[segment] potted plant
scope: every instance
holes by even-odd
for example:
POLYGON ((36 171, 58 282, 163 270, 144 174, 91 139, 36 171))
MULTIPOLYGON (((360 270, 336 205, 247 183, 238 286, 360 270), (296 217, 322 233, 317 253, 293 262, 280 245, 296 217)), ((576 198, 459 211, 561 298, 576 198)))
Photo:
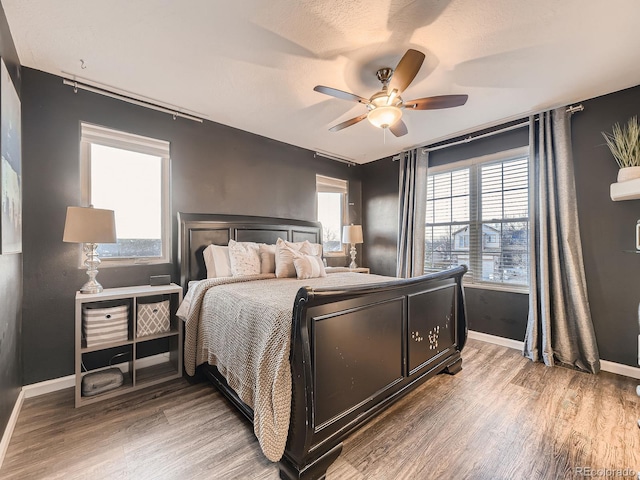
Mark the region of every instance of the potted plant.
POLYGON ((640 127, 637 116, 630 118, 625 126, 621 126, 618 122, 613 126, 612 133, 602 132, 608 146, 620 169, 617 176, 618 183, 640 177, 640 127))

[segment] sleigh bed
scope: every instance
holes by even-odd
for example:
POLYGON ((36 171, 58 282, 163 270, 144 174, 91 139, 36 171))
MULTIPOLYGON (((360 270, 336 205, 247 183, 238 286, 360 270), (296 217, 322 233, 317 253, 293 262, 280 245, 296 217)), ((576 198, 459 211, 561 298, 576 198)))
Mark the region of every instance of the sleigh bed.
MULTIPOLYGON (((262 290, 262 281, 291 289, 292 312, 285 341, 288 355, 286 393, 289 422, 285 429, 286 446, 279 461, 280 477, 284 479, 323 479, 328 466, 340 455, 344 438, 395 401, 438 373, 456 374, 461 368, 461 352, 467 336, 464 296, 461 283, 466 267, 409 279, 394 279, 353 273, 328 275, 326 284, 308 280, 270 279, 237 282, 247 291, 262 290), (316 288, 309 285, 331 285, 316 288)), ((278 238, 292 242, 321 243, 321 226, 314 222, 257 217, 179 213, 179 225, 181 283, 185 289, 191 281, 207 278, 202 252, 209 245, 227 245, 229 241, 275 244, 278 238)), ((248 419, 254 422, 260 412, 250 407, 232 387, 235 377, 226 378, 217 368, 192 353, 202 347, 206 315, 202 312, 194 314, 185 336, 185 364, 194 363, 248 419)), ((238 296, 235 303, 246 303, 249 310, 254 299, 238 296)), ((222 289, 215 280, 204 280, 208 287, 222 289)), ((200 284, 201 300, 209 295, 200 284)), ((256 428, 263 452, 267 453, 256 428)), ((224 289, 234 289, 234 285, 225 284, 224 289)))

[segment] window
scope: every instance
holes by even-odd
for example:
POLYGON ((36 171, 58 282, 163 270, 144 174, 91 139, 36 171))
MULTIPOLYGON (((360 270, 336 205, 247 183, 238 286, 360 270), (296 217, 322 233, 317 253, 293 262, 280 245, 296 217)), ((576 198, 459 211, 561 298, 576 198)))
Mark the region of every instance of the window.
POLYGON ((166 263, 170 261, 170 231, 169 142, 126 133, 84 123, 81 126, 81 173, 84 204, 115 211, 117 244, 100 244, 97 250, 104 265, 145 263, 166 263))
POLYGON ((347 181, 320 175, 316 175, 317 207, 317 220, 322 224, 323 234, 323 250, 325 255, 345 255, 345 248, 341 241, 341 234, 342 226, 347 224, 346 212, 348 185, 347 181))
POLYGON ((465 283, 500 285, 524 290, 529 284, 529 160, 526 148, 439 167, 430 168, 428 178, 425 241, 425 272, 437 271, 463 264, 468 266, 469 272, 465 277, 465 283))

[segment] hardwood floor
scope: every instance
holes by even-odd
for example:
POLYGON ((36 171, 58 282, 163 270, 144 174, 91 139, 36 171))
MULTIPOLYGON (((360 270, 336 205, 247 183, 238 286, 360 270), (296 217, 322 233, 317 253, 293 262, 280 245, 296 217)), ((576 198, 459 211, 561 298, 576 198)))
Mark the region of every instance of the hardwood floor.
MULTIPOLYGON (((635 393, 636 380, 607 373, 592 375, 530 363, 515 350, 471 340, 463 352, 463 370, 455 376, 439 375, 345 440, 343 452, 327 473, 328 480, 399 479, 535 479, 624 478, 624 468, 640 472, 640 431, 635 420, 640 417, 640 402, 635 393), (597 474, 596 469, 621 470, 597 474)), ((191 384, 183 379, 75 410, 72 389, 25 400, 0 475, 4 479, 278 479, 278 467, 264 458, 248 422, 208 383, 191 384)))

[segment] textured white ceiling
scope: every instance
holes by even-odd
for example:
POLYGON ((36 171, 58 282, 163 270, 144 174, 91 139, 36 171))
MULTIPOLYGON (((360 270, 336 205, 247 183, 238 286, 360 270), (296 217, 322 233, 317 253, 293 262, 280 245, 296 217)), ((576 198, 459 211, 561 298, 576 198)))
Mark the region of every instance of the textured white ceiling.
POLYGON ((174 106, 213 121, 312 150, 321 150, 362 163, 388 156, 408 148, 544 109, 574 102, 640 84, 640 0, 250 0, 227 2, 205 0, 1 0, 23 66, 78 79, 174 106), (468 93, 467 105, 447 110, 406 111, 403 117, 410 133, 398 139, 364 121, 334 134, 327 128, 365 112, 365 107, 312 91, 318 83, 369 97, 381 87, 374 73, 383 66, 394 67, 409 47, 425 52, 427 58, 415 80, 402 96, 407 99, 436 95, 468 93))

